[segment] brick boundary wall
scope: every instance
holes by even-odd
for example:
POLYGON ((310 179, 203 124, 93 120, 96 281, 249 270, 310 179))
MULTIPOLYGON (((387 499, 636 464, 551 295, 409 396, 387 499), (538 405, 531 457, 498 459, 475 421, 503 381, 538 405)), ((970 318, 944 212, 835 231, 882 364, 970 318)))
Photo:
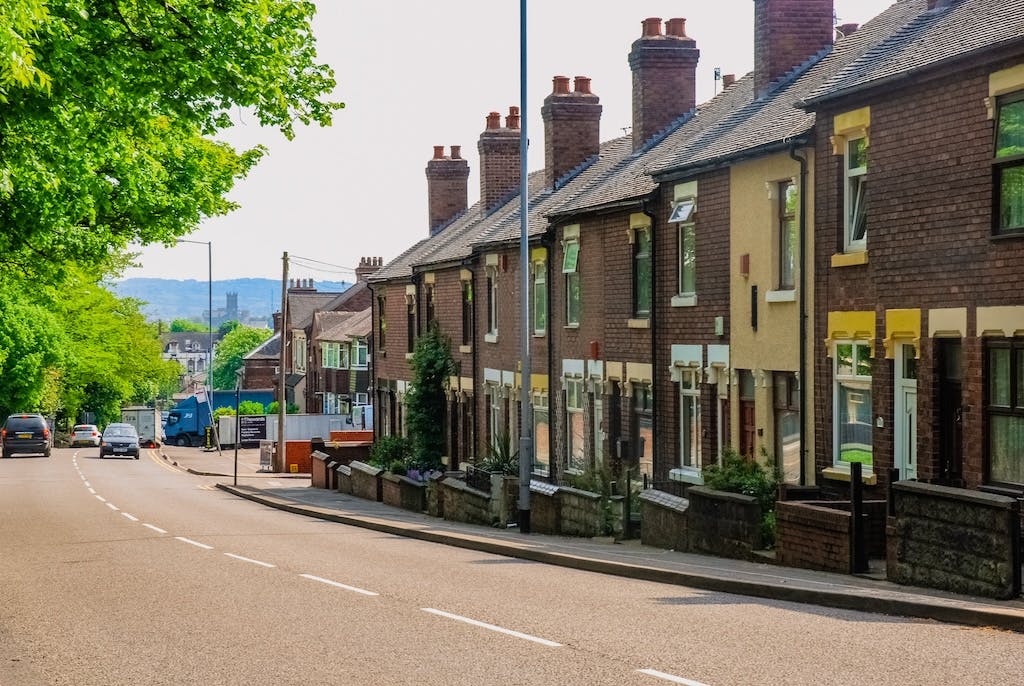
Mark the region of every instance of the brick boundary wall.
POLYGON ((352 492, 354 496, 378 502, 382 501, 381 475, 384 471, 359 461, 353 461, 349 466, 352 492))
POLYGON ((753 551, 763 549, 761 528, 762 512, 756 498, 740 494, 718 491, 702 486, 694 486, 687 491, 689 506, 687 512, 687 549, 692 552, 705 553, 734 559, 751 559, 753 551))
POLYGON ((446 520, 490 526, 493 522, 490 512, 490 493, 486 493, 470 487, 462 480, 449 477, 440 481, 443 499, 442 511, 446 520))
POLYGON ((643 490, 639 496, 642 522, 641 544, 670 550, 683 551, 687 550, 687 511, 689 502, 684 498, 654 489, 643 490))
POLYGON ((1014 498, 974 491, 914 482, 898 482, 892 485, 895 513, 888 525, 887 579, 896 583, 934 588, 965 594, 1002 599, 1017 598, 1021 593, 1021 530, 1020 503, 1014 498))
MULTIPOLYGON (((779 565, 849 574, 852 569, 851 551, 852 519, 849 501, 792 501, 776 503, 776 518, 777 525, 776 538, 777 561, 779 565)), ((877 559, 885 556, 885 535, 886 501, 865 501, 864 506, 868 527, 866 535, 868 557, 877 559)))
POLYGON ((341 464, 336 467, 336 491, 343 494, 352 494, 352 490, 351 469, 349 465, 341 464))

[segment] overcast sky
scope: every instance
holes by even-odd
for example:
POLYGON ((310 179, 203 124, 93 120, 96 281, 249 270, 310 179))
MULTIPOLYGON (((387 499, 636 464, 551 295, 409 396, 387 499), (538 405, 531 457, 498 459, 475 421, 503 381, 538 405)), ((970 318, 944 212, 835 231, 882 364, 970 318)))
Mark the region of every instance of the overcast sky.
MULTIPOLYGON (((506 0, 437 0, 431 3, 363 0, 317 0, 319 11, 314 24, 320 59, 334 68, 338 86, 334 97, 347 103, 330 128, 300 128, 292 142, 241 114, 223 138, 237 146, 266 145, 271 152, 229 196, 242 207, 229 215, 208 220, 188 239, 212 242, 213 280, 249 277, 281 278, 281 253, 338 266, 292 266, 290 277, 350 281, 361 256, 380 256, 387 262, 427 234, 427 191, 424 170, 434 145, 460 145, 470 165, 469 204, 479 197, 477 142, 488 113, 519 104, 519 3, 506 0)), ((702 103, 715 95, 714 68, 739 77, 753 69, 753 2, 749 0, 549 0, 528 4, 528 103, 529 169, 543 167, 543 128, 539 109, 555 75, 589 76, 602 105, 601 140, 619 137, 631 124, 631 78, 627 58, 631 43, 641 35, 641 21, 647 17, 686 17, 686 34, 694 39, 701 54, 697 75, 697 100, 702 103)), ((141 250, 140 265, 124 276, 207 280, 207 246, 183 243, 171 249, 153 246, 141 250)), ((891 4, 894 0, 834 0, 838 23, 863 23, 891 4)))

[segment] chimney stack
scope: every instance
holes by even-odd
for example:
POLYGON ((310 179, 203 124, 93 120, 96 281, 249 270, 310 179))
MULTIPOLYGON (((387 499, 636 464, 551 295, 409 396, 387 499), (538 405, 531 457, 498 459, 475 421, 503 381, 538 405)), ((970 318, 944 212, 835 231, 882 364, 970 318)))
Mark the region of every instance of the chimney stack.
POLYGON ((597 96, 591 92, 591 79, 584 76, 575 76, 573 91, 569 92, 569 76, 554 76, 552 93, 545 98, 541 111, 545 130, 545 182, 547 187, 553 187, 556 181, 588 159, 599 153, 600 139, 600 117, 602 109, 597 96))
POLYGON ((822 50, 832 44, 834 35, 833 22, 834 11, 833 0, 754 0, 755 8, 754 91, 757 98, 766 93, 772 83, 822 50))
POLYGON ((736 79, 736 74, 726 74, 722 76, 723 82, 723 89, 727 89, 735 83, 736 79))
POLYGON ((382 265, 382 257, 361 257, 360 262, 355 271, 357 282, 363 282, 367 281, 369 276, 378 270, 382 265))
POLYGON ((632 74, 632 106, 633 110, 632 141, 634 150, 641 148, 646 141, 696 106, 696 68, 699 56, 695 41, 685 34, 685 18, 673 18, 665 22, 666 31, 662 35, 660 18, 647 18, 642 23, 642 36, 633 43, 628 59, 632 74))
POLYGON ((428 222, 429 234, 433 235, 455 217, 467 209, 469 165, 467 161, 461 158, 461 146, 452 145, 450 156, 444 156, 444 146, 434 146, 433 158, 428 161, 425 172, 428 184, 428 222))
POLYGON ((859 24, 855 23, 846 23, 835 27, 836 36, 836 40, 854 34, 859 27, 859 24))
POLYGON ((480 199, 482 211, 485 215, 498 206, 511 194, 519 190, 521 177, 520 160, 520 112, 518 106, 511 106, 506 121, 506 126, 502 129, 500 112, 492 112, 486 117, 486 129, 480 136, 478 143, 478 150, 480 158, 480 199))

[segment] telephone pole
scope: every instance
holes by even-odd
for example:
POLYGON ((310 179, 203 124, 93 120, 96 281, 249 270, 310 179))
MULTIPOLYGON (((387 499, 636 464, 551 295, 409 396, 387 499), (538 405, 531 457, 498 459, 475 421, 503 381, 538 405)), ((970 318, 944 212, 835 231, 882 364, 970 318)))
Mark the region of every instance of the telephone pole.
POLYGON ((277 456, 283 472, 286 460, 285 421, 287 405, 286 382, 286 363, 287 357, 286 353, 288 314, 288 277, 289 263, 288 252, 284 251, 282 259, 283 263, 281 297, 279 368, 278 418, 277 456))

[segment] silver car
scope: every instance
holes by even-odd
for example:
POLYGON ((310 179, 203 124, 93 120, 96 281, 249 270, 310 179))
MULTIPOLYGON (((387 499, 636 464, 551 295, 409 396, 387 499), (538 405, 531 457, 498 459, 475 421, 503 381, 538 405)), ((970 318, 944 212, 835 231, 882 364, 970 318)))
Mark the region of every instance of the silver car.
POLYGON ((107 455, 122 456, 129 456, 139 460, 140 452, 140 446, 139 437, 134 426, 126 423, 110 423, 103 431, 100 444, 100 457, 104 459, 107 455))
POLYGON ((80 424, 74 426, 71 436, 71 445, 75 447, 84 445, 98 447, 101 441, 101 435, 97 426, 90 424, 80 424))

